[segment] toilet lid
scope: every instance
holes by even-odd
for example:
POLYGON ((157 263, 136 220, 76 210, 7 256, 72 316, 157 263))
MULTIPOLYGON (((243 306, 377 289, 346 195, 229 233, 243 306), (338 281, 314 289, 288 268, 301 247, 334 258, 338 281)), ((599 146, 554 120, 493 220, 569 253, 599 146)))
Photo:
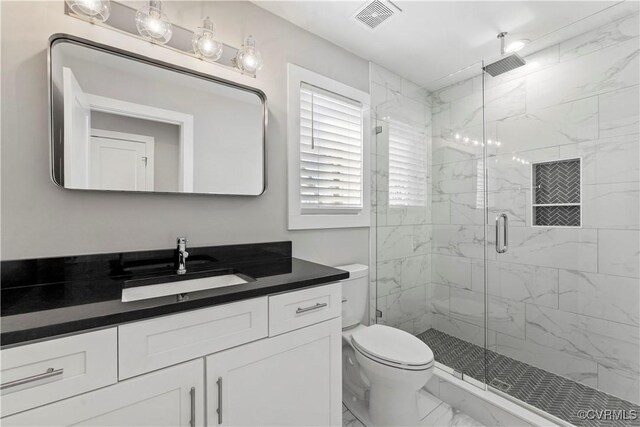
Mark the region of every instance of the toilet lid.
POLYGON ((418 366, 429 365, 433 360, 433 353, 427 344, 416 337, 402 330, 382 325, 372 325, 354 333, 352 336, 352 342, 358 349, 377 358, 390 362, 403 365, 418 366))

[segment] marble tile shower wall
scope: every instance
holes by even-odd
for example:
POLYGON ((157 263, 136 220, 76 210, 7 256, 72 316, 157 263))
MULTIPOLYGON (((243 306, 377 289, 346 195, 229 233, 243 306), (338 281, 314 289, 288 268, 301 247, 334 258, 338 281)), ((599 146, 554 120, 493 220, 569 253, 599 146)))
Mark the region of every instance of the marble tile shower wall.
MULTIPOLYGON (((488 146, 489 224, 498 212, 507 212, 510 218, 510 240, 507 254, 488 250, 488 346, 495 351, 564 376, 636 403, 640 402, 640 297, 639 86, 639 48, 638 13, 525 57, 528 65, 495 78, 485 77, 485 108, 488 146), (583 222, 580 228, 532 227, 530 182, 531 166, 514 160, 535 161, 582 157, 582 180, 583 222)), ((432 93, 433 152, 431 158, 433 178, 431 264, 431 323, 434 328, 482 346, 484 333, 483 210, 477 192, 482 190, 482 151, 473 145, 473 139, 481 140, 482 119, 481 80, 479 76, 432 93)), ((494 245, 494 226, 486 226, 486 240, 494 245)))
MULTIPOLYGON (((411 333, 418 333, 429 328, 427 301, 427 291, 431 275, 430 246, 431 241, 430 222, 430 177, 427 176, 426 190, 427 196, 425 205, 420 207, 389 207, 389 196, 389 150, 386 129, 382 134, 373 136, 372 162, 375 180, 372 197, 374 208, 372 212, 374 224, 372 239, 376 261, 371 276, 373 293, 377 299, 376 304, 382 315, 378 322, 403 329, 411 333)), ((389 120, 396 120, 416 127, 424 131, 424 142, 429 153, 431 144, 430 127, 431 113, 427 91, 413 83, 375 64, 371 64, 371 90, 372 122, 382 125, 389 120)), ((376 313, 373 303, 371 312, 376 313)))

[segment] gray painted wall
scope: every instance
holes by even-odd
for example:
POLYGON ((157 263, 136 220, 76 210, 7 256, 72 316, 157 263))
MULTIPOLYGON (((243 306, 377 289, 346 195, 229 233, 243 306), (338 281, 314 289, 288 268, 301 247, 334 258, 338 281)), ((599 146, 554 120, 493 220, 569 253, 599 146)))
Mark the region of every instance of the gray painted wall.
POLYGON ((203 16, 210 15, 216 20, 220 37, 227 43, 240 46, 243 36, 252 32, 265 59, 265 66, 256 81, 267 94, 270 108, 267 149, 268 169, 268 190, 262 197, 237 197, 104 193, 66 190, 55 187, 49 177, 48 128, 46 53, 48 36, 57 32, 68 32, 88 38, 100 29, 64 15, 62 2, 1 2, 2 130, 2 215, 1 258, 10 259, 173 247, 176 236, 187 235, 192 246, 292 239, 295 256, 334 265, 355 262, 368 264, 369 233, 367 228, 288 232, 286 209, 286 62, 292 62, 368 92, 368 62, 247 2, 177 2, 167 4, 166 11, 178 25, 195 28, 203 16), (30 16, 31 25, 24 27, 25 16, 30 16))

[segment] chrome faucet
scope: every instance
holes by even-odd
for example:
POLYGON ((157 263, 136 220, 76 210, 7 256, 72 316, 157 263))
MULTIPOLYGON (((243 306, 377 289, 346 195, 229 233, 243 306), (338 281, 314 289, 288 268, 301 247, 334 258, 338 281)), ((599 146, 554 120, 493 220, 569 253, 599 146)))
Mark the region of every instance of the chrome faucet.
POLYGON ((186 258, 190 255, 186 250, 186 243, 189 241, 184 237, 178 237, 177 240, 177 269, 176 273, 180 275, 187 273, 186 264, 186 258))

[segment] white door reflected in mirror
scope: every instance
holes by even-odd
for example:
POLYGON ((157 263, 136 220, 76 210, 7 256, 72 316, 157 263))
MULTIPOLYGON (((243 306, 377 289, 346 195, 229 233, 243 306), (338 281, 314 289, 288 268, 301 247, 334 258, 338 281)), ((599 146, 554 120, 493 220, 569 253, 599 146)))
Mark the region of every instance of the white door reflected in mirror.
POLYGON ((90 161, 89 165, 90 175, 90 188, 104 190, 139 191, 154 191, 154 137, 97 130, 93 130, 90 141, 90 161))

